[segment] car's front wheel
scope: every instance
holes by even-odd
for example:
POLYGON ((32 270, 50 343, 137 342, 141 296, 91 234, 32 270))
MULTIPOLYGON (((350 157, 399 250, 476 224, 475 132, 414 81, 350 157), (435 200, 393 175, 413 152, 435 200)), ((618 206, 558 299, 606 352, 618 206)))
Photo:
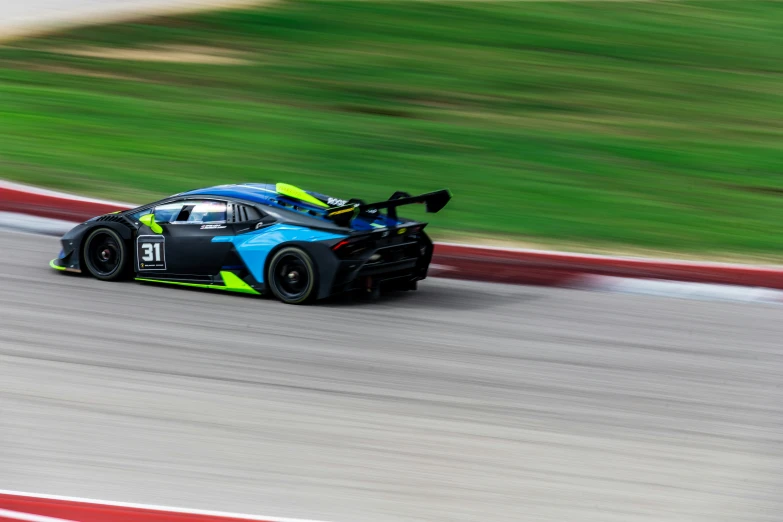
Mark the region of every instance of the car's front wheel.
POLYGON ((113 281, 121 279, 126 275, 129 257, 126 244, 117 232, 109 228, 99 228, 92 231, 87 237, 84 243, 83 256, 84 264, 89 272, 98 279, 108 281, 113 281))
POLYGON ((302 304, 313 300, 317 293, 317 279, 315 265, 311 257, 303 250, 297 247, 285 247, 276 252, 270 261, 267 273, 268 285, 272 293, 283 302, 289 304, 302 304))

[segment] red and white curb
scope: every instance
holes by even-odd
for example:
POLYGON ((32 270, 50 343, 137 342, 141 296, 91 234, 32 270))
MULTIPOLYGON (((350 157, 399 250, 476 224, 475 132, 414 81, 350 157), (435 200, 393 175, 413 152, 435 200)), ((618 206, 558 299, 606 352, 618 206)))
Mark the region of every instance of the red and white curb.
MULTIPOLYGON (((783 267, 736 264, 596 255, 527 249, 516 249, 437 242, 429 275, 438 277, 491 282, 576 288, 696 299, 780 303, 783 289, 783 267)), ((0 180, 0 227, 60 236, 77 223, 97 215, 134 207, 130 204, 82 197, 0 180)))
POLYGON ((28 522, 74 522, 62 519, 14 511, 4 509, 0 509, 0 521, 13 520, 28 522))
POLYGON ((587 274, 624 278, 674 281, 773 288, 783 290, 783 266, 762 266, 709 262, 597 255, 526 249, 515 249, 447 243, 437 243, 434 262, 440 265, 455 278, 511 283, 536 284, 551 286, 572 286, 587 274))
POLYGON ((67 221, 82 222, 90 217, 133 207, 134 205, 125 203, 106 201, 63 193, 11 182, 4 180, 0 180, 0 211, 24 214, 67 221))
POLYGON ((171 507, 120 502, 2 490, 0 490, 0 521, 47 522, 248 522, 325 522, 309 519, 284 518, 171 507))
POLYGON ((755 287, 702 283, 696 283, 662 280, 639 279, 594 275, 584 275, 571 287, 579 289, 611 293, 641 295, 692 300, 783 305, 783 290, 755 287))
POLYGON ((0 229, 8 229, 60 237, 75 226, 77 222, 47 218, 25 214, 0 211, 0 229))

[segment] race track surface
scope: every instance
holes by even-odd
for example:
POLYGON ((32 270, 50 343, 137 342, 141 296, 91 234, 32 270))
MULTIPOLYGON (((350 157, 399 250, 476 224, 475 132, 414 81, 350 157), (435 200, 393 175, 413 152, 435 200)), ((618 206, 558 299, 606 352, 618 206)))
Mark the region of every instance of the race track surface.
POLYGON ((59 249, 55 238, 0 231, 0 488, 116 500, 352 522, 365 521, 779 521, 783 506, 783 387, 783 325, 780 307, 428 280, 415 292, 368 305, 340 301, 323 306, 291 307, 270 300, 132 283, 115 284, 54 272, 46 265, 59 249))

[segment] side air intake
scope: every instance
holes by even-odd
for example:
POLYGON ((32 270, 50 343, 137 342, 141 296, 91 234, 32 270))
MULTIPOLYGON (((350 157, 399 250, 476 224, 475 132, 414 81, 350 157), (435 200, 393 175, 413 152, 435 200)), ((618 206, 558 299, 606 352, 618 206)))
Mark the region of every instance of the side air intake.
POLYGON ((96 221, 100 221, 104 222, 106 221, 122 223, 126 224, 130 224, 130 222, 125 216, 118 214, 107 214, 97 218, 96 221))

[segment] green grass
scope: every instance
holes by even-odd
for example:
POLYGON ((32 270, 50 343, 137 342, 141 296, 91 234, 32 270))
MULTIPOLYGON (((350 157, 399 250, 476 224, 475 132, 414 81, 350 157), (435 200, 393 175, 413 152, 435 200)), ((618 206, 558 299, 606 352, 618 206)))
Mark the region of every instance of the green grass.
POLYGON ((456 2, 285 2, 258 9, 219 12, 84 28, 0 47, 0 177, 93 195, 141 202, 186 189, 223 182, 284 181, 338 196, 384 199, 397 189, 413 192, 449 187, 455 199, 441 214, 429 216, 436 238, 478 234, 540 244, 676 251, 696 254, 765 256, 781 254, 783 204, 783 2, 725 1, 636 3, 456 2), (160 63, 74 56, 54 51, 87 46, 137 48, 169 45, 213 46, 237 51, 249 63, 238 65, 160 63))

